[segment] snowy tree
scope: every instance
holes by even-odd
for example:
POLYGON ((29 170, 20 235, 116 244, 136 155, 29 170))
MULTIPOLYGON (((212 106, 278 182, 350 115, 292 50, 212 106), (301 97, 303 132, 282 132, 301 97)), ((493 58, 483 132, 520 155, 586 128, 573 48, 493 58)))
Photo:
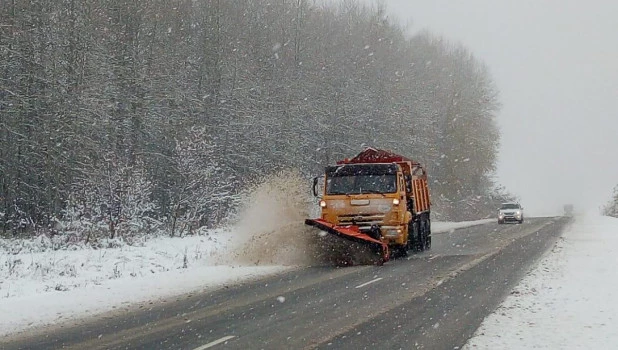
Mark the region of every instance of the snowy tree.
POLYGON ((618 218, 618 186, 616 186, 615 188, 614 186, 612 197, 610 201, 603 207, 602 211, 603 215, 614 217, 618 218))
POLYGON ((170 236, 181 235, 186 231, 191 232, 194 228, 208 225, 210 220, 215 220, 221 215, 221 211, 231 199, 233 192, 234 179, 225 174, 225 165, 221 164, 221 160, 215 152, 215 148, 209 140, 205 128, 191 128, 185 137, 176 141, 174 160, 176 167, 175 180, 171 191, 173 210, 170 217, 170 236))

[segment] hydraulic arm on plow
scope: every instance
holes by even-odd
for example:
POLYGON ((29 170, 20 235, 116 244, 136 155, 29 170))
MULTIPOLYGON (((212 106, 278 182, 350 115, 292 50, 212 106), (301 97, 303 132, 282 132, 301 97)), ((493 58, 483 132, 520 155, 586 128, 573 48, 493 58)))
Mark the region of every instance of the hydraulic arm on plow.
POLYGON ((350 242, 369 247, 375 256, 374 262, 380 264, 390 259, 391 255, 406 255, 409 250, 422 251, 431 247, 430 202, 426 171, 419 163, 405 157, 383 150, 368 148, 353 158, 340 161, 335 165, 326 167, 323 178, 322 191, 318 193, 319 178, 314 179, 314 195, 320 197, 321 217, 314 219, 307 219, 305 223, 350 242))

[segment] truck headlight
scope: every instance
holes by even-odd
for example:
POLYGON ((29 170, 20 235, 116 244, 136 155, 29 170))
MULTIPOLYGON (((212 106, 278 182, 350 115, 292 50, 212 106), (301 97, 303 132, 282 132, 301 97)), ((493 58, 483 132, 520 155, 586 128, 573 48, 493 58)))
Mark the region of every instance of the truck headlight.
POLYGON ((325 208, 327 205, 325 201, 323 200, 321 200, 319 204, 321 208, 325 208))
POLYGON ((393 201, 393 205, 399 205, 400 201, 398 198, 394 198, 393 201))
POLYGON ((402 232, 402 230, 400 229, 386 229, 384 235, 390 237, 395 237, 399 236, 402 232))

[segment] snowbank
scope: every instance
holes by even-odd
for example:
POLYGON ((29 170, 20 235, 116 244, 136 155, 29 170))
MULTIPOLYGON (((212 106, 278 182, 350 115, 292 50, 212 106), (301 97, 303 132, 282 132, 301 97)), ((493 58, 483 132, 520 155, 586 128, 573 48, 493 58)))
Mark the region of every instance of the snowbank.
POLYGON ((291 267, 279 266, 243 266, 219 262, 225 260, 223 253, 230 239, 229 232, 213 231, 203 236, 179 238, 157 238, 147 242, 142 246, 124 246, 104 249, 57 250, 11 254, 5 250, 0 252, 0 336, 30 327, 49 324, 112 310, 116 308, 140 302, 156 302, 165 298, 190 292, 217 288, 225 285, 282 271, 291 267))

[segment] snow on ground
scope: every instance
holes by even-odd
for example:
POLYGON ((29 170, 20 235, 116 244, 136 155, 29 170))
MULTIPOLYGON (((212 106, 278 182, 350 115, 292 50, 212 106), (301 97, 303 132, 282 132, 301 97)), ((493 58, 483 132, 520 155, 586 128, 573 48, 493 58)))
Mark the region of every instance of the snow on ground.
MULTIPOLYGON (((180 238, 158 237, 136 245, 128 245, 118 241, 110 247, 101 249, 81 248, 53 250, 49 248, 50 244, 43 239, 28 242, 8 240, 0 240, 0 337, 32 327, 72 320, 141 303, 156 303, 171 297, 195 291, 212 290, 223 286, 278 273, 311 263, 310 259, 299 259, 300 248, 293 245, 308 242, 298 237, 306 232, 299 228, 302 224, 286 222, 282 228, 270 227, 254 236, 248 235, 247 224, 226 230, 215 230, 204 232, 200 235, 180 238), (287 246, 287 251, 273 251, 278 246, 287 246), (273 260, 272 256, 277 256, 278 264, 273 260)), ((434 232, 443 232, 487 222, 482 220, 462 223, 432 223, 434 232)))
POLYGON ((223 231, 212 231, 205 235, 180 238, 155 238, 139 246, 121 245, 117 247, 100 249, 84 248, 76 250, 54 250, 23 252, 14 255, 16 243, 3 240, 0 245, 6 247, 0 251, 0 336, 34 326, 50 324, 113 310, 131 304, 143 302, 159 302, 163 299, 189 292, 211 289, 245 280, 279 272, 291 268, 283 266, 243 266, 230 263, 222 253, 229 243, 230 234, 223 231))
POLYGON ((468 350, 477 349, 609 349, 618 347, 618 253, 618 219, 591 214, 587 214, 577 218, 552 250, 527 275, 494 313, 488 316, 464 348, 468 350))

